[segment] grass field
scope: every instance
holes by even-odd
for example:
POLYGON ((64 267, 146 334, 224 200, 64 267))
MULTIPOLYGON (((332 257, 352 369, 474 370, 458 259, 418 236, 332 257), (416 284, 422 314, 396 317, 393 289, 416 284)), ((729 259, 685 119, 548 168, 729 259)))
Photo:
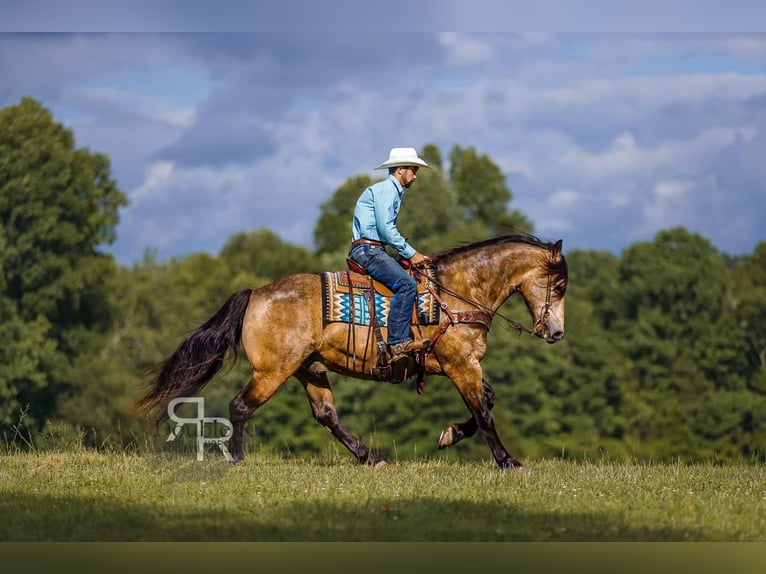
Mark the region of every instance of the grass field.
POLYGON ((398 462, 382 470, 355 465, 347 455, 308 459, 252 453, 242 465, 233 466, 214 453, 199 463, 192 454, 105 452, 77 449, 61 452, 13 452, 0 457, 0 541, 601 541, 766 541, 766 466, 760 464, 700 465, 530 460, 526 472, 502 472, 492 462, 460 463, 427 460, 398 462))

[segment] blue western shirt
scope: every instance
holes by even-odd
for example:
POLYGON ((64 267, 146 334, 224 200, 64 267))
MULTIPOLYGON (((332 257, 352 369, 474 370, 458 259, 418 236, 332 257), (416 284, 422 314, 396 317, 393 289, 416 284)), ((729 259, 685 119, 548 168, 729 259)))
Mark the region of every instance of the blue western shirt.
POLYGON ((416 252, 400 233, 396 225, 404 190, 400 183, 393 175, 389 175, 386 179, 367 188, 360 196, 355 206, 353 223, 352 240, 365 239, 380 241, 391 246, 403 257, 407 259, 411 258, 416 252))

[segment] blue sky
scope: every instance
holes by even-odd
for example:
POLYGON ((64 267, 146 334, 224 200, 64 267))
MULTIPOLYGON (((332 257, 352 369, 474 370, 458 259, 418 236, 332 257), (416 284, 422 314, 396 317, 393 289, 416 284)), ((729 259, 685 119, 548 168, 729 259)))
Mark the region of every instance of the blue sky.
POLYGON ((233 233, 267 226, 288 242, 309 246, 320 207, 346 179, 370 171, 387 156, 389 147, 437 144, 446 158, 454 143, 489 155, 503 170, 513 194, 511 206, 529 216, 541 238, 564 240, 565 249, 597 249, 618 252, 636 241, 650 240, 659 229, 681 225, 706 237, 722 251, 735 255, 750 252, 766 233, 766 34, 733 32, 483 33, 417 31, 408 33, 349 29, 342 31, 306 29, 244 32, 0 34, 0 107, 13 105, 28 94, 52 110, 56 119, 74 130, 78 145, 108 154, 119 186, 132 201, 122 212, 117 241, 110 249, 121 263, 130 264, 152 248, 162 259, 198 251, 216 253, 233 233))

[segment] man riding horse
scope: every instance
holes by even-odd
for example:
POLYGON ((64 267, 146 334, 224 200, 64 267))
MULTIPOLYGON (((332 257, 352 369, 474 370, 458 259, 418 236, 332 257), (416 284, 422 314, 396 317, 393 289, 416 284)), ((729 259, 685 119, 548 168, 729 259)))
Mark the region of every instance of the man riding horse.
POLYGON ((417 291, 417 283, 401 264, 387 253, 386 246, 390 245, 402 258, 415 265, 426 262, 428 258, 415 250, 397 229, 397 220, 404 191, 415 182, 419 167, 430 168, 428 164, 418 156, 414 148, 392 148, 388 159, 374 169, 388 169, 388 177, 364 190, 360 196, 355 206, 349 259, 363 267, 366 272, 393 292, 389 313, 387 342, 391 351, 391 366, 395 371, 400 363, 406 363, 411 352, 427 348, 431 341, 424 339, 414 339, 410 332, 410 324, 417 291))
MULTIPOLYGON (((487 351, 487 336, 494 316, 514 327, 554 344, 564 338, 565 298, 568 281, 568 268, 561 241, 545 242, 528 235, 505 235, 454 248, 427 258, 412 248, 395 228, 403 191, 415 181, 418 168, 428 166, 412 148, 394 148, 379 168, 389 168, 389 178, 366 189, 359 198, 354 215, 353 241, 349 256, 396 294, 388 316, 388 338, 399 361, 390 371, 406 370, 410 352, 417 354, 423 374, 443 376, 451 380, 472 416, 466 422, 449 426, 440 433, 438 448, 451 446, 481 429, 496 463, 505 470, 524 466, 503 446, 492 416, 495 394, 485 379, 481 363, 487 351), (422 340, 415 340, 409 333, 417 284, 385 250, 388 245, 412 263, 435 276, 420 282, 435 300, 440 311, 435 321, 417 324, 422 340), (498 309, 516 292, 521 296, 532 321, 531 329, 501 314, 498 309)), ((256 289, 244 289, 231 294, 215 314, 188 334, 172 354, 152 368, 152 380, 135 404, 136 412, 151 415, 155 425, 168 419, 174 399, 197 395, 221 368, 227 356, 234 358, 243 350, 252 369, 249 381, 229 403, 229 420, 233 426, 229 449, 235 463, 245 459, 244 424, 271 398, 284 383, 294 376, 304 388, 314 417, 363 465, 386 466, 386 460, 368 447, 341 422, 327 373, 336 372, 367 380, 379 380, 368 358, 371 331, 379 344, 373 295, 357 304, 350 272, 295 273, 256 289), (326 279, 346 276, 346 297, 327 299, 326 279), (327 309, 340 310, 344 319, 327 320, 327 309), (366 313, 369 323, 350 321, 366 313)))

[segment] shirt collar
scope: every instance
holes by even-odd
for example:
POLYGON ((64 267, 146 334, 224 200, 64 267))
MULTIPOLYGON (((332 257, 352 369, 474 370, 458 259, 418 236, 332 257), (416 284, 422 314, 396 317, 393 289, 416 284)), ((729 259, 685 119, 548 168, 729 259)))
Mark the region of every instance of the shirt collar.
POLYGON ((392 180, 400 196, 401 194, 402 196, 404 188, 398 180, 393 174, 388 174, 388 179, 392 180))

